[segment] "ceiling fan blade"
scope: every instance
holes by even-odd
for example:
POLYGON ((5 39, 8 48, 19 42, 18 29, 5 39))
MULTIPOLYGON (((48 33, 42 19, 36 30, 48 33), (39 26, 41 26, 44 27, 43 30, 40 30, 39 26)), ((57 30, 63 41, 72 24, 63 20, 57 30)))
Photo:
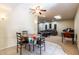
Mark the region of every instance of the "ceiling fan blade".
POLYGON ((47 11, 45 10, 41 9, 43 10, 40 11, 47 11))
POLYGON ((32 14, 35 14, 37 12, 32 12, 32 14))
POLYGON ((35 11, 35 9, 30 8, 30 10, 35 11))
POLYGON ((40 15, 43 13, 39 12, 40 15))

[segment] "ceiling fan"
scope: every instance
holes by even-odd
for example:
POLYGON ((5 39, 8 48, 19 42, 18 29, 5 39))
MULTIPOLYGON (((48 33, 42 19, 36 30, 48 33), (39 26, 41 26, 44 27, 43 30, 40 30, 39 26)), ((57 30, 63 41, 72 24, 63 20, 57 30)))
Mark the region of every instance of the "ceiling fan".
POLYGON ((41 7, 39 6, 35 6, 34 8, 30 8, 32 12, 32 14, 40 15, 44 14, 42 13, 47 11, 45 9, 41 9, 41 7))

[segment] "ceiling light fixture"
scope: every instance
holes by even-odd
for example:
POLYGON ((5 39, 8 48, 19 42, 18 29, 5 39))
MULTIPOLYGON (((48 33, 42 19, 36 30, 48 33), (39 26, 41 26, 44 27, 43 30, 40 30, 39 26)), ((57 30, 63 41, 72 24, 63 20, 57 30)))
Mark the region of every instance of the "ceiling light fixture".
POLYGON ((59 15, 54 16, 55 19, 57 20, 63 18, 59 15))

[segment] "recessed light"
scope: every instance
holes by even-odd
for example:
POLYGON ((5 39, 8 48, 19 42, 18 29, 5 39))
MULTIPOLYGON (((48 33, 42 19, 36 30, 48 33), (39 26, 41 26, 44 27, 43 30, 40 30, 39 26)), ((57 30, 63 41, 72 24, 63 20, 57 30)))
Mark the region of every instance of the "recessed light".
POLYGON ((54 16, 55 19, 59 19, 63 18, 59 15, 54 16))

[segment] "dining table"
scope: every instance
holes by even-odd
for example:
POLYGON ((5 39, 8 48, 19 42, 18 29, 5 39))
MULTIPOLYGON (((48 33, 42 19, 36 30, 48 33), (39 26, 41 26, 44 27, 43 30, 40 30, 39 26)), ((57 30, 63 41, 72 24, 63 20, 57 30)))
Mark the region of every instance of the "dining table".
MULTIPOLYGON (((30 49, 29 51, 31 51, 32 48, 33 49, 33 52, 35 50, 34 46, 36 45, 38 40, 40 40, 40 38, 44 38, 43 39, 45 38, 43 37, 39 34, 28 34, 26 35, 26 34, 21 36, 25 39, 26 39, 27 43, 28 42, 30 46, 30 49), (31 45, 33 47, 31 48, 31 45), (27 39, 25 38, 29 38, 27 39)), ((41 47, 40 46, 40 48, 41 48, 41 47)), ((41 53, 41 50, 40 51, 41 53)))
POLYGON ((31 34, 25 35, 27 34, 23 35, 22 34, 22 38, 26 40, 30 45, 35 45, 37 43, 37 39, 41 37, 40 36, 35 34, 31 34))
POLYGON ((67 38, 72 38, 72 44, 74 44, 74 35, 76 35, 72 32, 63 32, 61 33, 62 37, 62 41, 63 43, 63 39, 66 37, 67 38))

